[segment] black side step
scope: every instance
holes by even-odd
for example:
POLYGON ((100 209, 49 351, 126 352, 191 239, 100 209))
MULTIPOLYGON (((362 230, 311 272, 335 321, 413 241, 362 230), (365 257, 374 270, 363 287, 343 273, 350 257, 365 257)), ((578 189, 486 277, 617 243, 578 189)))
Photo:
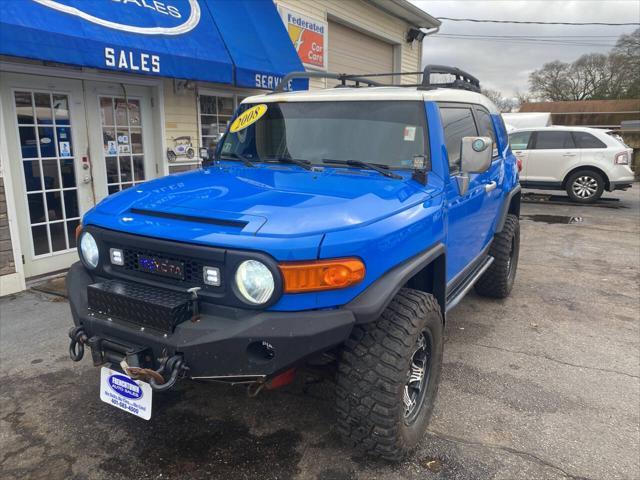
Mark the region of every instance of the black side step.
POLYGON ((494 262, 494 257, 488 255, 483 261, 479 263, 478 267, 472 271, 466 279, 447 295, 446 306, 446 312, 448 312, 456 306, 464 297, 477 281, 490 266, 494 262))

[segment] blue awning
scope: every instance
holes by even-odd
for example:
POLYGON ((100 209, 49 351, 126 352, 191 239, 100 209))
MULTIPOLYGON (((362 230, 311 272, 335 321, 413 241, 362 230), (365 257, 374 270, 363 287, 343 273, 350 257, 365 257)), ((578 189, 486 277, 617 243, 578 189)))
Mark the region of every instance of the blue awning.
POLYGON ((0 54, 124 72, 213 82, 255 88, 272 88, 286 73, 303 68, 272 0, 0 0, 0 54))
MULTIPOLYGON (((223 0, 205 0, 208 5, 235 65, 235 82, 237 86, 270 89, 275 88, 285 74, 294 71, 305 71, 302 64, 272 0, 249 1, 223 0)), ((296 89, 306 88, 307 81, 294 81, 296 89)))

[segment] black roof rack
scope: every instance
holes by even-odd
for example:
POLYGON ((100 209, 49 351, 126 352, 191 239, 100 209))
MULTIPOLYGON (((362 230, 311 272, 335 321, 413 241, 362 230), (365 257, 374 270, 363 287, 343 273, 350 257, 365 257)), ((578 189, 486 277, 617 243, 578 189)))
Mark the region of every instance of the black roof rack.
POLYGON ((346 87, 351 86, 356 88, 361 86, 361 83, 367 86, 384 86, 378 82, 365 78, 361 75, 348 74, 342 73, 323 72, 313 71, 304 71, 302 72, 292 72, 286 75, 273 91, 276 92, 281 92, 285 91, 285 86, 292 80, 302 78, 325 78, 336 79, 342 83, 337 87, 346 87), (347 80, 355 83, 352 85, 346 85, 347 80))
POLYGON ((281 92, 285 91, 285 86, 292 80, 300 78, 329 78, 338 80, 341 83, 335 87, 339 88, 349 87, 358 88, 363 84, 369 87, 376 86, 417 87, 418 89, 429 90, 439 88, 450 88, 468 90, 480 93, 480 83, 478 79, 472 75, 456 67, 445 66, 441 65, 427 65, 423 71, 413 72, 394 72, 386 73, 354 74, 323 72, 312 71, 306 72, 294 72, 287 74, 274 90, 274 92, 281 92), (422 75, 422 79, 421 83, 413 84, 385 84, 372 80, 371 77, 389 77, 402 76, 404 75, 422 75), (435 74, 454 76, 454 80, 449 82, 439 82, 435 83, 431 81, 431 76, 435 74), (349 86, 347 82, 353 82, 349 86))

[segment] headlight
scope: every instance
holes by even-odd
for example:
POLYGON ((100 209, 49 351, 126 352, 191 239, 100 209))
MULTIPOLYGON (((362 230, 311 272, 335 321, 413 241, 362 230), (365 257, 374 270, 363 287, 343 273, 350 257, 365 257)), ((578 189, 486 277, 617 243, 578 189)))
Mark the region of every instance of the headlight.
POLYGON ((99 252, 97 244, 93 236, 89 232, 81 233, 80 246, 80 251, 85 264, 87 266, 93 269, 97 267, 99 260, 99 252))
POLYGON ((247 302, 257 305, 266 303, 271 297, 274 291, 275 285, 274 279, 270 270, 262 263, 256 260, 246 260, 239 265, 236 271, 235 280, 238 290, 247 302))

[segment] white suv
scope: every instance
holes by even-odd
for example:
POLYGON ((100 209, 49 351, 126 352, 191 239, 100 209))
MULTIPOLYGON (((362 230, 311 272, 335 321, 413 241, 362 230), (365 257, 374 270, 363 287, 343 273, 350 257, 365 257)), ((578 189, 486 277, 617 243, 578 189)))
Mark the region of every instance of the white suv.
POLYGON ((523 187, 547 189, 565 189, 572 200, 581 203, 591 203, 597 201, 605 190, 610 191, 630 188, 635 178, 630 166, 633 151, 618 138, 596 128, 553 126, 517 129, 509 133, 511 148, 521 164, 520 182, 523 187))

